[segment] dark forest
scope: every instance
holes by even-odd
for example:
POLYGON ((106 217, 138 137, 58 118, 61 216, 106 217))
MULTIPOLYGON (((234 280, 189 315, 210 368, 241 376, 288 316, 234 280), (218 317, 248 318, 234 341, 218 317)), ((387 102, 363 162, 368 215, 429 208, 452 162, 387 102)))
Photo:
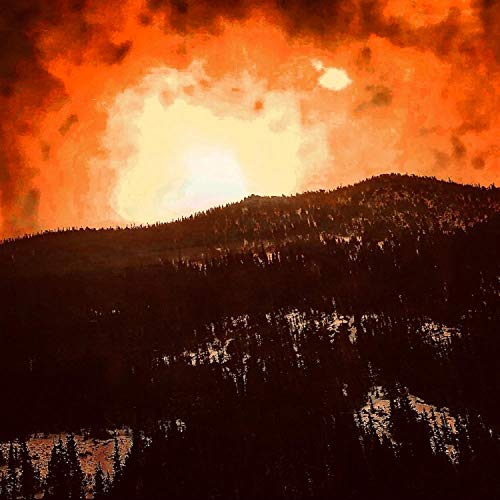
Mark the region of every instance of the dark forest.
POLYGON ((0 453, 0 498, 99 499, 278 499, 499 498, 500 490, 499 392, 500 382, 499 295, 500 191, 495 187, 468 186, 415 176, 382 175, 351 186, 287 197, 255 197, 166 224, 118 229, 68 229, 9 240, 0 245, 0 367, 2 398, 0 441, 10 443, 8 453, 0 453), (39 473, 25 443, 34 432, 101 433, 120 426, 130 429, 132 447, 123 460, 115 447, 111 476, 98 467, 93 477, 83 475, 74 434, 54 444, 46 476, 39 473), (382 399, 388 402, 385 410, 375 404, 382 399), (423 411, 416 406, 417 399, 427 404, 423 411))

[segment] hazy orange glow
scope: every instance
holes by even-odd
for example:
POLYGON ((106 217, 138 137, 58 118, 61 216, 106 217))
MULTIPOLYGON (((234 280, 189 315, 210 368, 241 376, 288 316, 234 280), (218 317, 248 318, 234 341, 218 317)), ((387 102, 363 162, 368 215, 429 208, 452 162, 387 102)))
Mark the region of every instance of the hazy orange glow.
POLYGON ((108 124, 103 143, 107 151, 106 163, 116 166, 117 180, 112 204, 119 215, 126 220, 143 223, 174 218, 225 203, 239 200, 252 193, 269 194, 290 194, 299 190, 307 173, 307 166, 319 168, 327 164, 328 152, 326 126, 301 123, 300 97, 294 92, 268 89, 265 81, 257 81, 247 72, 214 80, 207 75, 201 62, 196 62, 184 71, 161 68, 151 71, 139 84, 118 95, 109 112, 108 124))
POLYGON ((400 171, 486 184, 499 181, 499 120, 500 58, 484 33, 487 28, 474 4, 466 0, 420 3, 391 0, 382 3, 378 15, 389 26, 366 31, 357 17, 326 32, 315 18, 301 20, 292 8, 285 15, 263 1, 241 11, 225 6, 212 12, 205 2, 190 2, 187 21, 170 8, 146 9, 148 2, 130 0, 126 2, 90 2, 77 14, 65 8, 62 23, 39 21, 29 28, 36 47, 38 73, 33 75, 28 62, 20 60, 15 90, 4 99, 3 125, 6 183, 2 193, 1 236, 49 228, 168 220, 252 194, 288 194, 309 189, 331 188, 383 172, 400 171))

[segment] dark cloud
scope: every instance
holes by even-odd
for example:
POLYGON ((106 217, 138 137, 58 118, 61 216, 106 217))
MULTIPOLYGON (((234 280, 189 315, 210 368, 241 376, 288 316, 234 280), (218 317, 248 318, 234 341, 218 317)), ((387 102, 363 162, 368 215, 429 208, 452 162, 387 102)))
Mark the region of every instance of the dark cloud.
POLYGON ((371 104, 375 106, 381 107, 390 105, 392 101, 392 91, 387 87, 381 85, 379 86, 369 86, 368 88, 372 93, 371 104))
POLYGON ((42 152, 42 157, 44 161, 48 161, 50 158, 50 154, 51 148, 50 144, 46 143, 47 142, 42 142, 40 146, 41 154, 42 152))
MULTIPOLYGON (((451 8, 445 18, 440 22, 432 25, 415 27, 410 20, 399 17, 389 17, 384 14, 385 0, 277 0, 278 10, 282 17, 283 24, 292 35, 307 35, 331 40, 348 38, 357 39, 367 39, 372 35, 388 39, 396 46, 405 47, 413 47, 434 52, 438 56, 444 58, 460 50, 466 53, 466 48, 477 36, 471 37, 463 28, 462 17, 459 9, 451 8)), ((371 54, 366 50, 357 61, 369 65, 371 54)), ((488 21, 488 28, 485 27, 485 36, 493 35, 493 30, 489 27, 492 23, 488 21)))
POLYGON ((78 122, 78 116, 75 114, 70 114, 66 119, 59 129, 60 134, 64 136, 70 129, 74 124, 78 122))
POLYGON ((456 136, 452 136, 451 140, 453 152, 453 157, 458 160, 462 159, 466 156, 467 152, 467 148, 466 147, 460 138, 456 136))
POLYGON ((164 14, 166 31, 175 31, 184 33, 198 30, 217 31, 218 27, 218 21, 223 18, 228 19, 244 19, 255 5, 269 5, 271 2, 252 2, 244 0, 148 0, 146 4, 149 11, 153 14, 164 14))
MULTIPOLYGON (((459 47, 456 45, 465 41, 465 37, 461 27, 461 12, 457 9, 450 9, 447 17, 442 21, 435 25, 421 27, 415 30, 409 30, 407 40, 403 39, 403 45, 412 46, 424 49, 431 50, 440 57, 445 58, 451 53, 459 47)), ((393 41, 398 42, 397 37, 393 41)))
POLYGON ((33 174, 32 170, 28 169, 17 172, 11 167, 14 165, 22 165, 21 159, 16 150, 12 151, 6 148, 0 148, 0 183, 2 226, 3 233, 13 235, 17 234, 21 231, 27 232, 36 230, 36 213, 38 206, 39 196, 36 189, 30 187, 33 174))
POLYGON ((152 22, 152 16, 147 13, 140 13, 138 19, 140 24, 147 26, 151 24, 152 22))
POLYGON ((393 97, 393 93, 391 89, 383 85, 370 85, 365 88, 371 95, 370 95, 369 99, 363 102, 356 107, 355 112, 362 112, 374 107, 384 107, 389 106, 392 102, 393 97))
POLYGON ((147 0, 147 8, 155 12, 162 8, 164 8, 169 4, 169 0, 147 0))
POLYGON ((329 33, 346 33, 352 30, 352 26, 359 14, 359 10, 355 2, 344 2, 337 0, 330 1, 320 0, 312 0, 307 2, 302 0, 277 0, 278 11, 281 15, 284 23, 288 30, 292 34, 300 34, 325 36, 329 33))
MULTIPOLYGON (((0 147, 2 153, 0 160, 0 228, 4 233, 17 234, 34 228, 38 203, 34 203, 36 190, 33 186, 33 173, 22 159, 21 152, 17 150, 17 135, 30 134, 38 127, 32 118, 53 102, 61 101, 65 94, 64 85, 49 73, 38 47, 39 36, 54 29, 61 29, 67 34, 68 42, 64 49, 78 64, 81 54, 97 33, 106 31, 106 26, 90 25, 86 20, 87 0, 2 0, 0 6, 0 147), (22 95, 22 106, 19 103, 22 95)), ((109 44, 110 49, 108 56, 111 63, 121 62, 131 46, 109 44)), ((75 122, 75 117, 71 116, 61 125, 60 132, 64 135, 75 122)), ((42 158, 48 158, 49 148, 42 149, 42 158)), ((106 46, 106 35, 101 37, 106 46)))
POLYGON ((436 170, 442 170, 448 167, 450 163, 450 157, 447 153, 440 151, 436 150, 435 152, 434 150, 435 166, 436 170))
POLYGON ((83 11, 88 4, 88 0, 70 0, 69 4, 69 8, 70 10, 75 12, 79 12, 83 11))
POLYGON ((484 32, 484 39, 492 51, 498 63, 500 63, 500 1, 496 0, 477 0, 476 4, 482 24, 484 32))
POLYGON ((36 217, 40 200, 40 191, 37 189, 30 189, 27 193, 24 200, 22 215, 24 220, 29 224, 34 224, 34 220, 36 217))
MULTIPOLYGON (((282 26, 292 37, 299 36, 331 40, 349 37, 357 39, 366 39, 373 34, 388 38, 393 38, 401 44, 416 44, 416 37, 411 35, 414 30, 399 20, 385 18, 383 11, 386 2, 382 0, 218 0, 147 0, 146 5, 150 14, 156 15, 162 12, 165 16, 167 29, 185 32, 200 29, 213 30, 221 18, 230 19, 243 19, 252 13, 255 9, 259 9, 265 13, 276 23, 282 26)), ((148 23, 151 17, 145 13, 144 18, 148 23)))
POLYGON ((187 1, 185 0, 172 0, 171 3, 172 6, 175 11, 180 14, 188 14, 189 9, 189 5, 187 1))
POLYGON ((32 224, 26 221, 26 214, 34 211, 24 209, 25 200, 31 191, 32 173, 23 163, 16 147, 17 134, 21 131, 28 132, 29 126, 19 115, 19 111, 10 109, 10 102, 19 95, 22 90, 30 86, 29 92, 23 92, 23 109, 35 109, 42 104, 47 95, 61 90, 61 84, 49 74, 39 60, 39 54, 31 31, 36 23, 42 21, 51 24, 57 16, 57 2, 44 2, 40 0, 3 0, 0 9, 0 183, 0 227, 6 232, 15 233, 32 228, 32 224))
MULTIPOLYGON (((475 5, 482 24, 482 33, 469 33, 463 20, 463 14, 460 9, 450 8, 446 16, 439 22, 431 25, 415 26, 411 19, 387 16, 384 11, 386 0, 188 0, 147 0, 145 12, 141 16, 141 22, 148 25, 151 21, 151 16, 161 14, 165 15, 165 28, 169 31, 187 32, 200 29, 211 31, 217 28, 219 19, 244 19, 256 9, 263 11, 274 22, 282 26, 292 37, 303 36, 326 41, 330 43, 348 38, 362 40, 366 40, 372 35, 388 39, 396 46, 405 47, 414 47, 424 50, 430 50, 443 59, 458 54, 472 64, 477 64, 478 43, 489 46, 500 61, 500 2, 496 0, 477 0, 475 5)), ((371 57, 370 48, 365 48, 359 56, 358 63, 365 66, 369 65, 371 57)))
POLYGON ((368 68, 370 65, 372 57, 372 50, 368 47, 364 47, 364 48, 360 50, 356 61, 357 66, 364 69, 368 68))
POLYGON ((50 76, 38 60, 39 56, 29 29, 43 17, 47 22, 51 22, 54 16, 53 9, 48 9, 45 13, 41 1, 31 0, 8 1, 3 0, 0 10, 0 64, 0 78, 2 86, 2 94, 6 97, 11 97, 15 90, 15 85, 18 80, 24 77, 22 67, 29 65, 31 76, 38 80, 51 80, 50 76))
POLYGON ((132 41, 128 40, 120 44, 115 44, 110 42, 106 44, 102 51, 102 58, 105 63, 109 65, 119 64, 123 61, 130 51, 132 47, 132 41))
POLYGON ((421 129, 420 127, 419 134, 421 136, 425 136, 427 135, 436 133, 438 130, 438 128, 436 127, 422 127, 421 129))
POLYGON ((482 170, 485 166, 485 160, 481 156, 477 156, 472 159, 472 165, 474 169, 478 170, 482 170))

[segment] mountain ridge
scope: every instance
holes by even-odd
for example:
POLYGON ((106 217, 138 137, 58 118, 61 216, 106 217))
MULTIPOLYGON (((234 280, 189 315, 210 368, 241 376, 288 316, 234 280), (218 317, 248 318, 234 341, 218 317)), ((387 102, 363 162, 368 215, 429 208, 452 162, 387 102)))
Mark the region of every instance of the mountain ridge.
POLYGON ((331 190, 311 191, 290 196, 266 196, 252 195, 238 202, 210 209, 175 221, 144 226, 112 229, 83 229, 44 233, 6 241, 0 244, 0 265, 4 273, 16 275, 56 274, 112 267, 119 269, 131 267, 157 265, 166 261, 213 258, 230 251, 272 249, 279 244, 312 238, 339 238, 363 237, 380 243, 401 232, 426 233, 440 231, 445 233, 467 228, 487 219, 500 210, 500 188, 466 185, 411 175, 385 174, 364 180, 356 184, 331 190))

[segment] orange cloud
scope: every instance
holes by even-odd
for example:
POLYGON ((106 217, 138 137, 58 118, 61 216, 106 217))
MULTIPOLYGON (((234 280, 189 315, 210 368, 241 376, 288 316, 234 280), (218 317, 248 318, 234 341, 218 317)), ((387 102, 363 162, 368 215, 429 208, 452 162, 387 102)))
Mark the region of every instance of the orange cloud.
POLYGON ((2 13, 0 39, 9 50, 0 55, 0 127, 2 146, 0 157, 0 235, 6 236, 47 228, 109 224, 166 219, 249 193, 278 194, 317 188, 330 188, 387 171, 410 172, 485 184, 499 181, 499 134, 500 45, 495 35, 500 13, 491 2, 460 0, 422 3, 391 1, 291 1, 284 2, 128 0, 124 2, 23 0, 8 2, 2 13), (226 171, 231 182, 216 182, 226 171))

